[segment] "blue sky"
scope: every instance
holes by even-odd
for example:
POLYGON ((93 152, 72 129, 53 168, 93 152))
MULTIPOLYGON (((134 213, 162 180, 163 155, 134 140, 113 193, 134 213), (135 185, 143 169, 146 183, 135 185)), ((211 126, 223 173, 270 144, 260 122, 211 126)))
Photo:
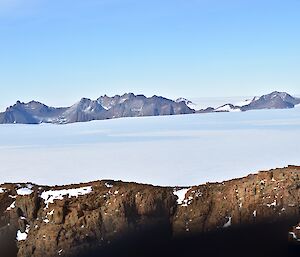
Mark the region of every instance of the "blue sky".
POLYGON ((82 96, 94 98, 103 94, 121 94, 128 91, 150 95, 156 94, 171 97, 183 96, 190 97, 256 95, 275 90, 284 90, 294 94, 300 94, 300 32, 300 0, 294 0, 154 0, 4 0, 0 0, 0 108, 13 103, 18 99, 25 101, 36 99, 52 105, 69 105, 82 96))

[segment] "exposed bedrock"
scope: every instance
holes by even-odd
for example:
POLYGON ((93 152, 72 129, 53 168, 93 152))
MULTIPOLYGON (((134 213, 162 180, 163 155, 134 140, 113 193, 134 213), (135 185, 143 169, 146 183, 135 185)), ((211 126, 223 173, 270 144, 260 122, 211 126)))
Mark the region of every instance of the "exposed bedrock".
POLYGON ((286 168, 265 171, 239 179, 184 188, 159 187, 155 186, 117 181, 98 181, 89 183, 56 187, 48 187, 29 184, 4 184, 0 186, 0 256, 8 257, 97 256, 150 256, 157 255, 171 256, 242 256, 291 256, 297 249, 298 236, 300 239, 299 212, 300 167, 290 166, 286 168), (287 251, 294 251, 288 255, 287 251))

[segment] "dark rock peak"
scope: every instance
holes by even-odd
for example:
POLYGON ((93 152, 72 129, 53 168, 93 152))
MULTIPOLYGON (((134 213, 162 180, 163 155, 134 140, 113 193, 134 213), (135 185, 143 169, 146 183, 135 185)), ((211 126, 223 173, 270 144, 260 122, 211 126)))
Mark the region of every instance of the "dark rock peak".
POLYGON ((38 101, 32 100, 27 103, 28 104, 33 104, 44 105, 44 106, 46 105, 38 101))
POLYGON ((188 99, 182 97, 178 98, 174 101, 178 103, 181 102, 183 102, 187 104, 188 105, 189 104, 193 104, 193 102, 188 99))
POLYGON ((249 104, 241 107, 242 112, 243 111, 261 109, 280 109, 293 108, 295 105, 300 103, 300 99, 293 97, 287 93, 286 92, 282 92, 274 91, 274 92, 262 96, 258 98, 257 97, 252 100, 249 104))
POLYGON ((128 93, 126 93, 121 96, 121 97, 125 97, 130 98, 135 96, 135 94, 130 92, 128 93))
MULTIPOLYGON (((136 94, 138 95, 133 96, 133 98, 142 99, 150 99, 145 96, 146 95, 140 94, 136 94)), ((151 100, 151 97, 150 98, 151 100)))
POLYGON ((49 108, 48 106, 40 102, 32 100, 26 103, 22 102, 18 100, 13 106, 7 107, 10 108, 26 109, 31 108, 49 108))
POLYGON ((173 100, 160 96, 154 95, 149 99, 157 100, 166 101, 174 103, 174 101, 173 100))
POLYGON ((88 98, 82 97, 84 98, 81 98, 79 102, 82 103, 91 102, 92 100, 88 98))
POLYGON ((206 107, 208 108, 198 110, 197 113, 211 113, 215 112, 215 109, 212 107, 206 107))
POLYGON ((124 93, 123 95, 119 95, 117 94, 113 96, 111 96, 111 97, 106 94, 103 94, 105 95, 99 97, 98 99, 104 98, 108 99, 107 98, 111 99, 122 98, 130 98, 136 96, 135 94, 131 93, 124 93))
POLYGON ((281 99, 283 101, 294 104, 294 105, 298 103, 300 100, 300 99, 296 98, 285 92, 273 91, 275 92, 273 92, 269 94, 264 95, 259 98, 253 99, 256 101, 260 100, 261 99, 265 99, 263 100, 269 101, 273 99, 281 99))

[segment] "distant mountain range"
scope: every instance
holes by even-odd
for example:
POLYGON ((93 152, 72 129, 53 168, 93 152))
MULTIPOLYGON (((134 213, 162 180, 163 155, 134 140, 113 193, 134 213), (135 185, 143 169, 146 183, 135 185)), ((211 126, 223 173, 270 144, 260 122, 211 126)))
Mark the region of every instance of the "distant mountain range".
POLYGON ((82 122, 94 120, 100 120, 124 117, 156 116, 163 115, 189 114, 195 112, 194 110, 189 108, 184 102, 176 102, 166 98, 158 96, 146 97, 143 95, 134 95, 132 92, 121 96, 118 95, 111 97, 104 95, 95 100, 83 98, 80 101, 69 107, 57 108, 51 107, 36 101, 32 101, 27 103, 23 103, 19 101, 15 104, 7 108, 5 112, 0 113, 0 123, 15 123, 32 124, 47 123, 64 124, 78 122, 82 122))
MULTIPOLYGON (((247 99, 244 101, 237 104, 231 103, 227 103, 216 108, 210 107, 205 109, 201 109, 196 111, 198 113, 223 112, 237 112, 254 110, 269 109, 282 109, 293 108, 300 103, 300 98, 294 97, 287 93, 283 92, 274 91, 274 92, 259 97, 259 96, 254 97, 251 99, 247 99)), ((193 105, 193 103, 189 103, 189 107, 193 105)))
POLYGON ((300 98, 297 98, 292 96, 285 92, 281 92, 275 91, 271 93, 260 97, 254 97, 253 99, 244 101, 246 102, 243 103, 245 104, 235 105, 230 104, 224 105, 216 109, 216 111, 222 111, 227 109, 229 111, 247 111, 251 110, 268 109, 279 109, 294 108, 295 105, 300 104, 300 98))
POLYGON ((147 97, 143 95, 136 95, 132 93, 127 93, 121 96, 117 95, 110 97, 106 95, 100 97, 96 100, 92 100, 87 98, 82 98, 80 101, 69 107, 61 107, 57 108, 48 106, 42 103, 36 101, 32 101, 25 103, 18 101, 14 105, 7 108, 5 112, 0 113, 0 124, 14 123, 29 124, 49 123, 60 124, 98 120, 126 117, 156 116, 165 115, 173 115, 199 113, 222 112, 230 112, 245 111, 263 109, 280 109, 291 108, 300 103, 300 99, 292 96, 284 92, 275 92, 259 97, 255 97, 237 105, 228 103, 216 108, 209 107, 205 109, 195 110, 197 105, 185 98, 179 98, 175 101, 159 96, 147 97))

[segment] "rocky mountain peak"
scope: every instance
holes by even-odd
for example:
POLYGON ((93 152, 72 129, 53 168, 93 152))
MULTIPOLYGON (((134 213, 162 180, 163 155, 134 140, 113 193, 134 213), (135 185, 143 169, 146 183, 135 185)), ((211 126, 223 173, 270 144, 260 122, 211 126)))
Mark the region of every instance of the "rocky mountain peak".
POLYGON ((179 98, 178 98, 174 101, 178 103, 181 102, 185 102, 186 104, 190 104, 193 102, 187 99, 188 98, 181 97, 179 98))
POLYGON ((253 101, 247 105, 244 106, 240 109, 243 111, 257 109, 280 109, 293 108, 295 105, 300 103, 300 99, 293 97, 287 93, 285 92, 274 91, 274 92, 264 95, 258 98, 253 99, 253 101))
POLYGON ((294 97, 289 94, 285 92, 273 91, 272 93, 260 96, 260 97, 256 96, 251 99, 246 100, 237 104, 228 103, 216 108, 206 108, 208 109, 197 111, 201 113, 210 112, 233 112, 246 111, 264 109, 281 109, 294 108, 295 105, 300 104, 300 98, 294 97))

